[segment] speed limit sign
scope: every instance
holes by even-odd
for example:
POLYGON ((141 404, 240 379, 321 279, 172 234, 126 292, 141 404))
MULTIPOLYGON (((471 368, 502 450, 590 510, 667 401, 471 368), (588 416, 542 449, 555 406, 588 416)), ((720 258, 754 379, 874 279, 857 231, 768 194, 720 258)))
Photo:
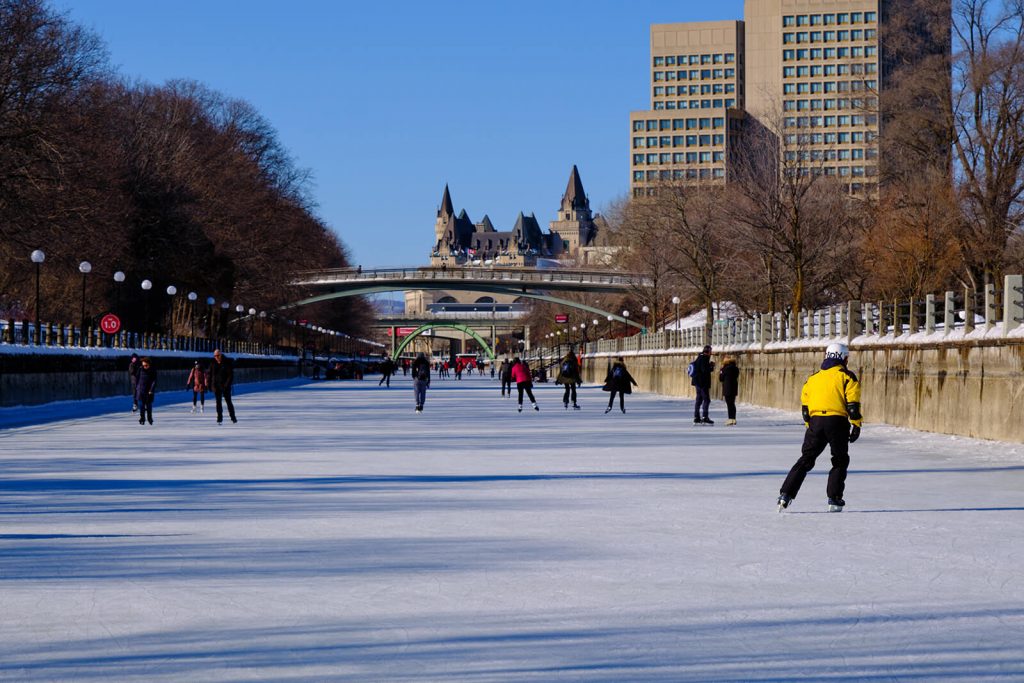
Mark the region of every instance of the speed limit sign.
POLYGON ((100 321, 100 326, 103 332, 109 334, 115 334, 121 330, 121 321, 117 316, 109 312, 108 314, 104 315, 100 321))

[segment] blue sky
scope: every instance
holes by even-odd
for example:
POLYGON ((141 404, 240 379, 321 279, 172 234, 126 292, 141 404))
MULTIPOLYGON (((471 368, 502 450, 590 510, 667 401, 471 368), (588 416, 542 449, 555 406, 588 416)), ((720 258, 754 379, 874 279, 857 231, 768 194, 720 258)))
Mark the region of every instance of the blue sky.
POLYGON ((499 230, 510 230, 519 211, 535 213, 543 226, 553 218, 573 164, 577 164, 593 208, 599 210, 629 190, 628 112, 649 107, 648 78, 649 24, 742 18, 742 1, 630 0, 483 2, 408 1, 359 3, 324 0, 53 0, 54 7, 99 34, 108 46, 111 60, 123 75, 158 84, 177 77, 200 81, 230 96, 250 101, 272 124, 300 167, 312 170, 318 214, 341 236, 355 264, 371 267, 424 265, 433 239, 433 221, 446 182, 457 210, 465 208, 474 221, 487 214, 499 230))

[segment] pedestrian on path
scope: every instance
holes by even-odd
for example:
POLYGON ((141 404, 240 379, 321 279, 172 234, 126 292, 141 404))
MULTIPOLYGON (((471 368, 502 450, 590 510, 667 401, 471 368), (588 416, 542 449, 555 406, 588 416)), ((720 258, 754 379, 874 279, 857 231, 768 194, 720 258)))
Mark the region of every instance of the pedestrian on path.
POLYGON ((711 359, 712 349, 711 345, 706 345, 699 356, 688 366, 692 386, 694 386, 696 393, 694 412, 694 424, 701 424, 712 425, 715 423, 709 417, 711 377, 716 365, 711 359))
POLYGON ((208 385, 207 375, 197 359, 186 381, 186 387, 191 389, 193 393, 191 414, 197 413, 197 398, 200 405, 200 412, 205 413, 205 395, 208 385))
POLYGON ((615 362, 608 370, 603 388, 604 391, 610 392, 609 402, 604 414, 606 414, 612 410, 615 397, 617 393, 619 397, 619 404, 621 412, 625 414, 624 397, 627 394, 631 394, 631 386, 638 386, 637 382, 632 377, 626 368, 624 361, 622 357, 618 357, 615 362))
POLYGON ((140 367, 136 387, 135 397, 138 404, 140 413, 139 424, 141 425, 146 423, 153 424, 153 404, 157 382, 157 372, 151 363, 151 358, 143 357, 140 361, 140 367))
POLYGON ((216 401, 216 408, 217 424, 223 424, 223 408, 222 403, 226 404, 231 423, 237 423, 235 411, 232 400, 233 378, 233 360, 223 355, 219 349, 214 351, 209 373, 209 382, 214 392, 216 401))
POLYGON ((528 396, 535 411, 539 411, 539 407, 532 391, 533 384, 531 371, 527 362, 516 357, 512 360, 511 375, 512 381, 516 382, 518 393, 518 412, 522 413, 524 392, 528 396))
POLYGON ((806 476, 813 469, 816 460, 826 447, 830 446, 832 467, 829 473, 826 488, 830 512, 841 512, 845 504, 843 497, 849 462, 849 444, 855 442, 859 437, 863 420, 860 402, 860 386, 856 375, 847 368, 849 353, 847 345, 835 343, 828 346, 820 370, 812 375, 804 384, 801 395, 802 413, 806 428, 801 455, 788 474, 780 490, 778 505, 780 512, 788 506, 797 495, 806 476))
POLYGON ((559 364, 559 372, 554 383, 564 385, 563 404, 567 411, 571 397, 573 410, 581 410, 577 402, 577 388, 582 384, 579 362, 572 346, 570 346, 568 352, 559 364))
POLYGON ((723 361, 723 365, 719 372, 719 380, 722 387, 723 397, 726 403, 728 419, 726 425, 732 426, 736 424, 736 398, 738 394, 738 381, 739 371, 736 364, 736 360, 730 357, 726 357, 723 361))
POLYGON ((420 352, 417 357, 413 362, 411 368, 413 379, 413 385, 416 404, 415 413, 422 413, 424 407, 427 389, 430 385, 430 363, 424 353, 420 352))

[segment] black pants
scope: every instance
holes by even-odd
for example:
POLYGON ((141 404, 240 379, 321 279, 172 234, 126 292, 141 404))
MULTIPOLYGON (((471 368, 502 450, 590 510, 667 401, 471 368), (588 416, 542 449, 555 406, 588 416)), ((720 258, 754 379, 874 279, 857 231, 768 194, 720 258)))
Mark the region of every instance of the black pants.
POLYGON ((624 400, 625 392, 614 389, 610 392, 610 396, 608 404, 608 408, 610 409, 613 407, 613 403, 617 393, 619 397, 619 405, 621 410, 624 410, 624 400))
POLYGON ((205 390, 198 392, 193 389, 193 406, 196 406, 197 400, 203 405, 205 405, 205 390))
POLYGON ((227 407, 229 415, 232 422, 237 422, 231 396, 231 387, 214 388, 216 403, 217 422, 221 423, 223 419, 222 398, 227 407))
POLYGON ((736 418, 736 396, 728 396, 724 396, 725 403, 726 403, 728 419, 735 420, 736 418))
POLYGON ((390 373, 383 375, 378 385, 379 386, 386 383, 386 387, 390 387, 390 377, 391 377, 390 373))
POLYGON ((576 405, 577 401, 577 387, 574 382, 570 382, 565 385, 565 388, 563 398, 563 403, 568 404, 571 394, 571 400, 573 405, 576 405))
POLYGON ((510 378, 502 378, 501 382, 502 386, 502 396, 505 396, 507 391, 507 393, 510 397, 512 393, 512 383, 510 378))
POLYGON ((791 469, 779 493, 795 499, 807 474, 814 467, 816 459, 824 450, 826 446, 830 446, 832 467, 829 473, 826 492, 829 498, 837 500, 842 499, 850 459, 848 454, 850 424, 846 416, 817 416, 811 418, 803 443, 801 457, 791 469))
POLYGON ((694 411, 694 418, 708 418, 708 414, 710 401, 710 392, 708 388, 697 386, 695 386, 696 396, 694 411))
POLYGON ((153 415, 152 411, 154 398, 153 395, 145 395, 138 399, 140 415, 140 424, 147 420, 151 425, 153 422, 153 415))
POLYGON ((531 402, 535 404, 536 402, 532 389, 532 384, 523 382, 521 383, 517 383, 518 395, 518 402, 520 406, 522 406, 524 391, 529 398, 531 402))

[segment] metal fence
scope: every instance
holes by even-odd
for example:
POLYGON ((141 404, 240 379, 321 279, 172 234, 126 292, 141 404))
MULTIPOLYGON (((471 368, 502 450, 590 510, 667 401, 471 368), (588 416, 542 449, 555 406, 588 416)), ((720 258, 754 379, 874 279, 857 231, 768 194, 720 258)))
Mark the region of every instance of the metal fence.
POLYGON ((946 291, 943 296, 929 295, 922 301, 861 302, 853 301, 820 309, 801 311, 797 316, 789 313, 757 314, 746 317, 733 317, 716 320, 709 331, 703 324, 677 330, 666 329, 653 334, 642 334, 616 339, 604 339, 585 345, 587 354, 661 350, 680 348, 699 348, 706 344, 715 346, 752 345, 763 347, 773 343, 821 339, 869 340, 886 337, 897 338, 913 335, 932 341, 940 341, 957 331, 967 336, 980 328, 987 333, 998 326, 1003 337, 1007 336, 1024 322, 1024 275, 1009 275, 1004 278, 1001 289, 990 283, 980 291, 966 289, 962 292, 946 291))

